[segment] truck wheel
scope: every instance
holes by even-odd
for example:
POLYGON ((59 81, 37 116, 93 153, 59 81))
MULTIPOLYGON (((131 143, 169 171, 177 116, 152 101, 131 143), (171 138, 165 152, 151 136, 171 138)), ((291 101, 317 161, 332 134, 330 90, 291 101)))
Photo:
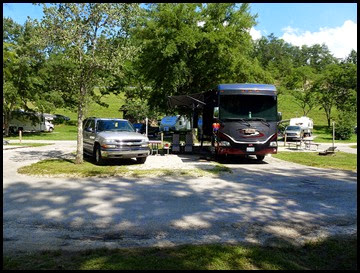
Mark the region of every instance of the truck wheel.
POLYGON ((262 161, 265 157, 264 155, 256 155, 256 157, 258 161, 262 161))
POLYGON ((147 158, 148 157, 137 157, 136 159, 137 163, 142 164, 144 164, 147 158))
POLYGON ((101 150, 100 145, 96 145, 96 146, 94 150, 94 159, 97 165, 101 165, 103 164, 103 160, 101 154, 101 150))

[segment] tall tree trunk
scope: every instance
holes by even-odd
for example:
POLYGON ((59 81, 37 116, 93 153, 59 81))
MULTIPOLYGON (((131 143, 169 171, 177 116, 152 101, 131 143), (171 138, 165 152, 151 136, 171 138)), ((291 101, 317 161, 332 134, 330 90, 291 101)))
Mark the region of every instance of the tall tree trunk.
POLYGON ((80 94, 78 104, 78 122, 77 143, 76 160, 76 164, 82 164, 83 162, 83 119, 84 103, 85 99, 86 89, 83 85, 80 89, 80 94))
POLYGON ((5 110, 7 111, 4 111, 3 120, 4 129, 5 133, 4 131, 5 136, 9 136, 10 131, 9 128, 11 117, 11 110, 9 111, 5 110))

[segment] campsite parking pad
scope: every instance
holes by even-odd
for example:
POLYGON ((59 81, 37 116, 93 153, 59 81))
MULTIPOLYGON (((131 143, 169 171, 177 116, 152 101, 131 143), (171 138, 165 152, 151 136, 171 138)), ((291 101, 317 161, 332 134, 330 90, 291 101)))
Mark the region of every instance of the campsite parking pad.
MULTIPOLYGON (((150 246, 170 246, 191 243, 195 244, 222 242, 233 243, 240 242, 255 243, 267 245, 301 244, 308 240, 339 234, 357 234, 357 172, 332 170, 308 167, 266 156, 263 163, 259 163, 255 160, 221 163, 231 169, 232 173, 221 173, 210 176, 194 177, 186 176, 79 178, 64 178, 34 177, 17 174, 17 168, 30 164, 42 159, 68 156, 75 151, 76 143, 72 141, 56 141, 54 145, 38 147, 7 150, 3 150, 3 252, 65 249, 70 250, 103 247, 116 248, 150 246)), ((145 169, 154 168, 209 168, 215 164, 211 161, 201 160, 195 155, 168 155, 164 156, 150 156, 143 166, 135 164, 127 167, 145 169)))

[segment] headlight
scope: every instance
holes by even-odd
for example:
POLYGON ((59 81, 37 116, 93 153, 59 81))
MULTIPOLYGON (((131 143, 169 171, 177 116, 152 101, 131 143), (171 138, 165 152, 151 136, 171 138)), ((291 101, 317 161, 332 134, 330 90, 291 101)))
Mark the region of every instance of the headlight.
POLYGON ((219 146, 230 146, 230 143, 227 141, 220 141, 219 144, 219 146))
POLYGON ((116 140, 114 139, 106 139, 105 141, 107 144, 116 143, 116 140))
POLYGON ((277 142, 273 141, 275 142, 270 142, 270 145, 268 146, 273 147, 277 147, 277 142))
POLYGON ((143 143, 145 144, 141 144, 141 147, 148 147, 150 145, 147 143, 143 143))
POLYGON ((116 148, 116 145, 110 144, 103 144, 102 147, 106 149, 109 149, 116 148))

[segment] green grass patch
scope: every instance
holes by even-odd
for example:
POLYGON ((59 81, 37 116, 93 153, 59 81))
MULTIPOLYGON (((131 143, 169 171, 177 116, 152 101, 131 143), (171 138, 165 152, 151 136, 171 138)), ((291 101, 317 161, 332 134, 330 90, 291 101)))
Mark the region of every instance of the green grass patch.
POLYGON ((348 147, 352 148, 357 149, 357 145, 351 145, 348 147))
MULTIPOLYGON (((315 137, 314 142, 325 143, 332 143, 333 139, 333 130, 331 126, 329 129, 329 127, 321 125, 314 125, 313 134, 315 137)), ((352 134, 350 139, 348 140, 336 140, 335 138, 335 143, 356 143, 357 141, 357 134, 352 134)), ((336 126, 335 129, 336 131, 336 126)))
POLYGON ((7 145, 12 146, 18 146, 33 147, 38 147, 42 146, 53 145, 53 143, 25 143, 21 142, 23 143, 10 143, 7 145))
POLYGON ((176 247, 160 248, 156 247, 125 249, 108 249, 86 250, 76 252, 58 251, 51 251, 35 252, 30 254, 4 255, 3 262, 3 269, 8 270, 20 269, 25 270, 57 269, 70 270, 97 270, 106 269, 129 270, 154 270, 165 269, 172 270, 176 269, 181 270, 288 270, 357 270, 357 239, 353 237, 334 237, 307 244, 301 247, 268 247, 238 244, 234 245, 219 244, 201 245, 185 245, 176 247))
MULTIPOLYGON (((22 135, 22 139, 25 140, 76 140, 77 136, 77 127, 75 126, 63 124, 57 124, 59 125, 55 125, 55 128, 53 132, 24 132, 22 135)), ((17 135, 13 135, 9 137, 4 137, 5 140, 19 140, 19 136, 17 135)))
MULTIPOLYGON (((122 111, 119 111, 120 107, 124 104, 125 99, 125 95, 126 94, 122 93, 118 95, 112 94, 106 95, 101 98, 101 101, 109 105, 108 107, 101 106, 94 102, 90 103, 85 111, 85 117, 97 117, 120 118, 124 117, 122 111)), ((60 108, 53 112, 55 113, 64 115, 69 117, 73 121, 77 121, 77 113, 74 109, 73 111, 63 108, 60 108)), ((95 87, 94 94, 100 95, 99 89, 95 87)))
POLYGON ((277 154, 273 154, 272 156, 279 159, 289 161, 300 164, 315 167, 325 168, 346 170, 350 170, 354 171, 357 170, 357 155, 348 153, 340 152, 334 153, 336 154, 323 156, 318 154, 318 152, 280 152, 277 154))
POLYGON ((232 173, 231 169, 220 164, 217 164, 211 168, 207 169, 198 169, 200 168, 192 169, 135 169, 125 166, 114 165, 114 163, 110 163, 106 165, 100 166, 85 160, 83 164, 75 164, 75 159, 47 159, 19 168, 18 173, 30 175, 43 176, 52 176, 81 177, 86 177, 101 176, 99 177, 118 176, 147 177, 148 176, 193 176, 198 177, 202 176, 217 175, 224 172, 232 173))

